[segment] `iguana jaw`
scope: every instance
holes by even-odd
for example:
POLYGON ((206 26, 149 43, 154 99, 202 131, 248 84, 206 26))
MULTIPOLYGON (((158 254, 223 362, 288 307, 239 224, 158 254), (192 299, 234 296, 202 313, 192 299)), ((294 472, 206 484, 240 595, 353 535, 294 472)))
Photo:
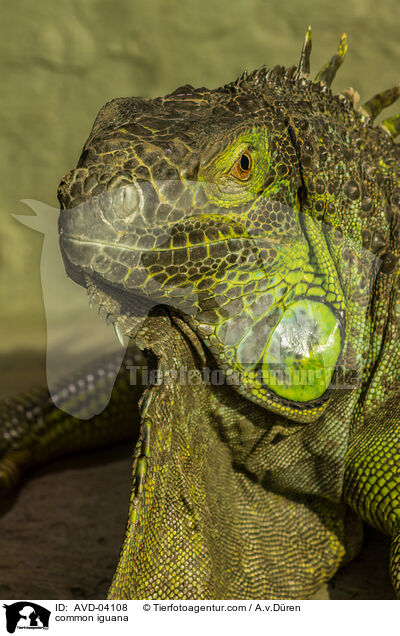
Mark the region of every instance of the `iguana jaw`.
POLYGON ((99 317, 105 319, 107 325, 113 325, 116 336, 121 346, 126 346, 127 342, 126 338, 134 337, 142 325, 153 305, 149 304, 144 297, 133 295, 116 295, 106 291, 107 285, 102 286, 98 279, 94 280, 87 275, 84 275, 85 286, 89 296, 89 303, 90 307, 98 306, 99 317))

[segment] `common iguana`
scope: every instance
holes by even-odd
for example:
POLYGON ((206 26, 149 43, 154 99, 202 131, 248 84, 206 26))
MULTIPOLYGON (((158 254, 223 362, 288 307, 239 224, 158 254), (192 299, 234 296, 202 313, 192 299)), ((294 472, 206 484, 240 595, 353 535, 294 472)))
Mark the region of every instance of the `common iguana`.
MULTIPOLYGON (((311 33, 308 29, 298 67, 261 68, 215 90, 182 86, 162 99, 122 98, 109 102, 99 112, 76 169, 67 173, 60 185, 59 241, 68 275, 87 290, 120 338, 130 334, 158 375, 154 384, 145 389, 140 401, 140 428, 134 452, 132 490, 127 527, 117 569, 109 592, 109 598, 308 598, 360 549, 362 519, 392 537, 390 570, 395 591, 400 592, 400 372, 400 310, 399 245, 400 193, 399 148, 393 140, 400 132, 400 115, 374 126, 375 117, 400 95, 399 86, 383 92, 359 107, 355 90, 335 96, 329 87, 346 53, 346 37, 342 36, 337 54, 310 80, 311 33)), ((119 375, 111 406, 96 419, 83 423, 52 408, 45 397, 10 403, 2 410, 4 458, 0 468, 5 490, 26 466, 63 452, 131 435, 138 424, 134 406, 140 391, 119 375)), ((85 381, 74 385, 75 399, 85 399, 85 381)))

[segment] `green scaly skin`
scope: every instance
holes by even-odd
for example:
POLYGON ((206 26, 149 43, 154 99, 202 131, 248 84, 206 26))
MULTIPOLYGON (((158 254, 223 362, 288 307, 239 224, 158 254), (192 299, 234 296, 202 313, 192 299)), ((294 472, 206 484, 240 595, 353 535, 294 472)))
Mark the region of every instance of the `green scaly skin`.
MULTIPOLYGON (((398 115, 375 127, 374 118, 400 95, 398 87, 376 96, 357 109, 355 91, 335 96, 329 87, 348 47, 343 35, 338 51, 312 82, 308 76, 312 31, 308 30, 298 67, 262 68, 216 90, 186 86, 161 99, 122 98, 111 101, 99 113, 76 169, 67 173, 60 185, 60 242, 67 273, 100 303, 119 336, 129 334, 161 375, 161 381, 145 390, 140 406, 141 425, 134 455, 132 493, 125 538, 109 598, 308 598, 361 548, 361 519, 392 536, 391 569, 394 588, 400 594, 399 347, 400 312, 399 255, 400 182, 399 151, 394 139, 400 131, 398 115)), ((48 411, 27 453, 31 459, 57 417, 57 453, 72 448, 64 443, 65 430, 80 448, 89 445, 78 424, 48 411)), ((96 441, 118 430, 113 412, 104 412, 96 441)), ((12 426, 18 440, 12 451, 24 448, 26 425, 18 416, 12 426)), ((7 454, 9 476, 27 460, 7 454)), ((133 404, 138 396, 124 390, 117 395, 118 403, 133 404)))

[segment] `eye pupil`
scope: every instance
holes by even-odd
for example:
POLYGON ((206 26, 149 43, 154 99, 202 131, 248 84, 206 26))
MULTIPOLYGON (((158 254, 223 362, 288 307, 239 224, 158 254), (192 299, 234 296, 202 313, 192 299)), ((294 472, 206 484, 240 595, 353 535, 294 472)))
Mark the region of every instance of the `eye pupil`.
POLYGON ((250 160, 247 154, 243 154, 240 159, 240 168, 244 171, 248 171, 250 166, 250 160))
POLYGON ((251 175, 252 169, 252 157, 249 151, 245 151, 236 161, 232 168, 231 167, 230 173, 235 179, 243 182, 248 181, 251 175))

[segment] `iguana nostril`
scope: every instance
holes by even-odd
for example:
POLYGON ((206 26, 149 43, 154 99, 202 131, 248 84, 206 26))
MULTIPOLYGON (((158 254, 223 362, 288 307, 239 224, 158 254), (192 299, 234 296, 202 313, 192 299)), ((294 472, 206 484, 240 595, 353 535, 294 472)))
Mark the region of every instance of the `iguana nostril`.
POLYGON ((195 155, 187 159, 186 165, 179 169, 179 173, 182 179, 189 180, 193 180, 192 181, 196 180, 198 175, 200 163, 199 157, 195 155))

